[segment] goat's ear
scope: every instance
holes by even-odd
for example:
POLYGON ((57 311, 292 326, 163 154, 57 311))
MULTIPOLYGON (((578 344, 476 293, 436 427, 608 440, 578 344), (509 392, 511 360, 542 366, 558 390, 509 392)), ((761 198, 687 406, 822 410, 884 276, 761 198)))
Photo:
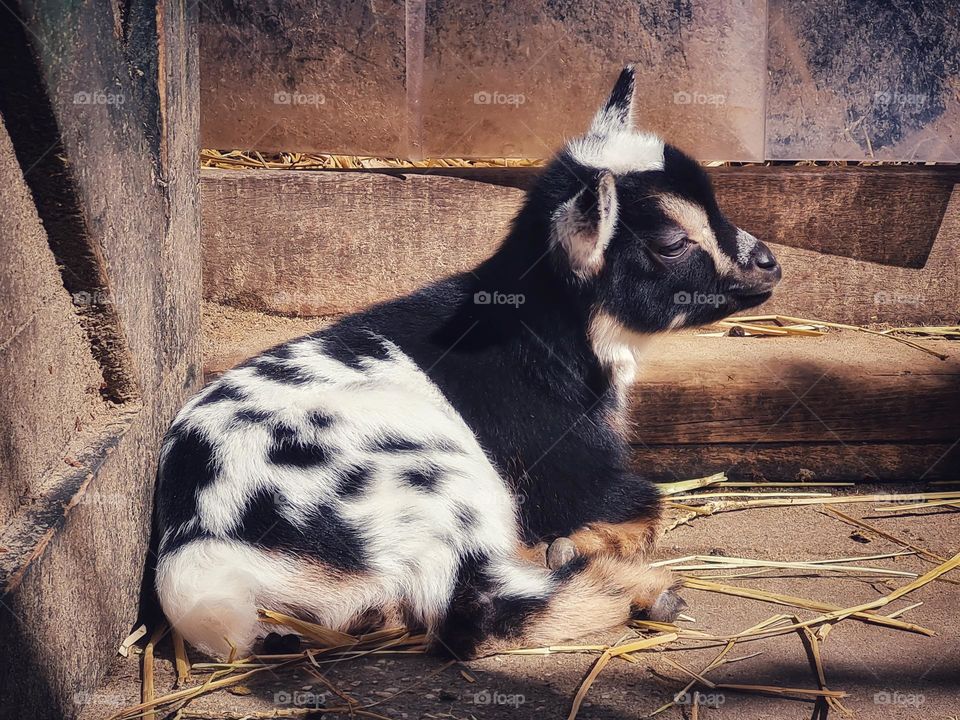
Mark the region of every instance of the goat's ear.
POLYGON ((593 176, 592 184, 584 187, 577 195, 560 206, 553 215, 551 233, 553 245, 561 247, 572 271, 583 280, 597 275, 603 265, 603 254, 615 231, 618 213, 618 201, 614 175, 607 171, 600 171, 593 176))
POLYGON ((618 132, 628 131, 632 127, 631 119, 635 81, 634 65, 627 65, 622 71, 611 93, 604 106, 598 111, 593 120, 589 132, 594 135, 605 136, 618 132))

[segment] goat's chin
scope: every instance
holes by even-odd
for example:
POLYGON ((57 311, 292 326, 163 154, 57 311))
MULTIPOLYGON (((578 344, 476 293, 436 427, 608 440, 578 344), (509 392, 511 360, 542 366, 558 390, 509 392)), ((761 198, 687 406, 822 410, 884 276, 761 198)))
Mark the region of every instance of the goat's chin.
POLYGON ((745 294, 738 294, 731 298, 736 308, 734 312, 756 307, 766 302, 773 294, 772 289, 757 293, 745 294))

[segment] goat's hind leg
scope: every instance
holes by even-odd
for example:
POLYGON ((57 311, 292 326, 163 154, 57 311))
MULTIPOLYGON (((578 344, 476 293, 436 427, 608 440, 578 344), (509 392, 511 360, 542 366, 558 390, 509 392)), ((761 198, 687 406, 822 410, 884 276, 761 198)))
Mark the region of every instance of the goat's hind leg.
POLYGON ((580 557, 554 571, 516 557, 474 559, 460 576, 455 594, 446 617, 436 634, 438 647, 459 658, 477 657, 513 648, 546 646, 622 626, 632 618, 656 615, 667 599, 673 597, 675 582, 669 571, 653 568, 640 561, 608 557, 580 557))

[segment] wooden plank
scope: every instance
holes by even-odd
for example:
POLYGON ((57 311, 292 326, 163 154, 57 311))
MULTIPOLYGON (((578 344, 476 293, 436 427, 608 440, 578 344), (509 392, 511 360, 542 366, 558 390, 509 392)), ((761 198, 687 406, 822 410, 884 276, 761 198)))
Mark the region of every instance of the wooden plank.
MULTIPOLYGON (((921 268, 926 264, 955 186, 960 180, 960 166, 847 166, 839 167, 778 165, 774 166, 727 166, 706 168, 715 188, 720 207, 733 223, 753 231, 768 242, 870 262, 909 268, 921 268)), ((484 169, 404 170, 443 175, 526 190, 536 178, 536 170, 524 168, 484 169)))
POLYGON ((643 127, 665 133, 671 141, 707 160, 813 159, 960 160, 957 106, 950 81, 958 73, 958 35, 955 10, 948 0, 878 6, 830 0, 750 0, 740 3, 555 3, 538 0, 463 5, 427 0, 377 0, 371 3, 243 2, 203 2, 203 138, 213 147, 353 153, 418 151, 419 145, 401 144, 402 135, 418 136, 422 126, 427 156, 547 156, 567 136, 581 132, 618 68, 627 61, 639 63, 637 118, 643 127), (299 104, 275 102, 277 93, 306 98, 299 104), (405 102, 421 112, 400 113, 405 102), (320 96, 327 101, 317 105, 306 99, 320 96))
POLYGON ((4 434, 18 456, 38 449, 49 462, 40 470, 16 464, 17 479, 0 481, 23 487, 23 473, 32 472, 31 492, 0 520, 0 594, 0 645, 15 651, 0 654, 2 717, 68 718, 82 709, 77 698, 91 697, 110 657, 137 615, 152 512, 152 487, 159 440, 172 415, 199 380, 199 258, 196 5, 178 3, 82 4, 66 7, 52 0, 23 0, 0 27, 0 113, 13 150, 3 156, 4 192, 18 194, 19 208, 0 224, 0 245, 35 265, 10 271, 35 287, 0 282, 4 308, 15 310, 14 324, 25 328, 5 350, 3 371, 19 379, 20 421, 32 419, 33 442, 25 431, 4 434), (77 418, 78 395, 88 388, 103 411, 77 418), (56 318, 19 316, 41 297, 50 300, 41 310, 56 318), (82 384, 72 375, 79 357, 88 358, 82 384), (63 377, 58 396, 48 384, 63 377))
POLYGON ((404 0, 373 0, 361 3, 319 3, 308 0, 260 0, 253 2, 225 0, 206 0, 200 4, 201 92, 201 140, 204 147, 266 151, 311 151, 365 154, 393 157, 409 155, 404 107, 406 101, 405 4, 404 0))
POLYGON ((727 167, 710 169, 720 206, 733 223, 749 229, 766 241, 862 261, 915 269, 925 267, 954 186, 960 179, 960 168, 947 166, 921 167, 824 167, 781 166, 747 168, 727 167))
POLYGON ((201 3, 202 137, 207 148, 401 155, 545 157, 569 135, 583 132, 624 63, 641 62, 645 71, 638 76, 637 121, 706 159, 761 160, 763 155, 765 0, 747 0, 734 6, 699 2, 681 7, 650 0, 627 4, 581 3, 558 5, 540 0, 456 5, 427 0, 376 0, 366 3, 317 3, 304 0, 245 2, 212 1, 201 3))
POLYGON ((829 481, 840 482, 894 482, 956 480, 960 471, 960 443, 841 443, 835 442, 791 443, 668 445, 634 446, 633 465, 640 474, 654 481, 667 482, 704 476, 716 472, 725 471, 731 480, 757 482, 829 481))
POLYGON ((466 180, 426 175, 393 175, 378 173, 252 173, 214 170, 203 172, 203 241, 205 296, 210 300, 293 315, 322 315, 347 311, 412 291, 433 280, 477 264, 494 250, 517 207, 518 190, 482 185, 466 180))
POLYGON ((655 0, 625 3, 585 2, 561 4, 539 0, 467 4, 425 0, 423 123, 426 157, 548 157, 568 138, 583 132, 625 63, 638 64, 634 120, 640 127, 662 134, 700 159, 762 160, 765 76, 766 0, 746 0, 736 3, 665 3, 655 0))
MULTIPOLYGON (((467 269, 495 250, 536 171, 502 169, 375 172, 234 171, 209 169, 202 172, 205 298, 219 302, 291 315, 321 315, 348 312, 409 291, 446 274, 467 269)), ((837 168, 779 167, 710 168, 722 205, 732 219, 773 244, 784 268, 784 279, 768 308, 793 314, 812 314, 838 321, 907 323, 956 318, 960 293, 953 260, 960 252, 960 198, 950 199, 960 168, 837 168)))
POLYGON ((0 532, 22 504, 34 496, 43 477, 51 468, 64 468, 69 446, 81 427, 92 425, 109 413, 109 407, 99 390, 104 379, 74 312, 70 296, 64 288, 40 220, 14 154, 11 142, 0 118, 0 205, 5 209, 0 218, 0 237, 18 240, 4 243, 4 261, 0 266, 0 296, 5 300, 0 317, 0 377, 22 381, 0 383, 0 424, 4 429, 4 440, 0 447, 0 532), (51 336, 60 339, 56 345, 50 342, 51 336))
MULTIPOLYGON (((707 167, 721 208, 733 223, 751 230, 767 242, 864 261, 907 268, 922 268, 927 262, 955 186, 960 180, 960 167, 947 165, 929 166, 748 166, 707 167)), ((526 190, 534 182, 538 170, 527 168, 447 168, 422 170, 403 170, 402 174, 420 173, 453 177, 526 190)))
MULTIPOLYGON (((651 342, 641 361, 641 376, 634 393, 632 417, 634 443, 654 445, 834 442, 953 442, 960 434, 960 354, 954 352, 946 362, 885 338, 845 331, 818 338, 708 338, 685 334, 663 337, 651 342)), ((942 341, 936 345, 949 353, 942 341)))
MULTIPOLYGON (((844 478, 917 479, 937 458, 924 462, 939 447, 941 453, 960 436, 960 352, 944 362, 888 339, 848 332, 817 338, 709 338, 686 333, 659 336, 650 342, 640 360, 641 371, 632 396, 631 437, 640 457, 650 460, 669 446, 677 451, 666 458, 688 458, 673 471, 670 464, 648 466, 661 479, 670 472, 690 476, 691 468, 716 469, 716 462, 738 461, 769 451, 769 462, 760 466, 772 477, 789 481, 807 461, 808 447, 826 447, 813 470, 844 472, 844 478), (867 445, 867 454, 882 446, 890 447, 865 465, 844 449, 867 445), (903 452, 903 459, 895 461, 894 449, 914 446, 928 449, 903 452)), ((204 372, 209 379, 277 343, 320 329, 332 320, 279 318, 207 303, 205 307, 204 372)), ((952 346, 941 342, 935 345, 949 353, 952 346)))

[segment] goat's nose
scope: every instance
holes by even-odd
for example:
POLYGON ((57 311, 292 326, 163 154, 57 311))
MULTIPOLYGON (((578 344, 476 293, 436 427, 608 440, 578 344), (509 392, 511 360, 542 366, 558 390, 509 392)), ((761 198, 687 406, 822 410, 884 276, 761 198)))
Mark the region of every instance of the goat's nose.
POLYGON ((782 271, 780 266, 772 252, 765 243, 758 241, 757 242, 751 254, 751 260, 757 274, 763 278, 763 282, 768 283, 772 286, 777 284, 782 277, 782 271))
POLYGON ((756 266, 761 269, 767 271, 772 271, 778 268, 778 263, 773 254, 766 245, 762 243, 758 243, 754 253, 753 261, 756 266))

